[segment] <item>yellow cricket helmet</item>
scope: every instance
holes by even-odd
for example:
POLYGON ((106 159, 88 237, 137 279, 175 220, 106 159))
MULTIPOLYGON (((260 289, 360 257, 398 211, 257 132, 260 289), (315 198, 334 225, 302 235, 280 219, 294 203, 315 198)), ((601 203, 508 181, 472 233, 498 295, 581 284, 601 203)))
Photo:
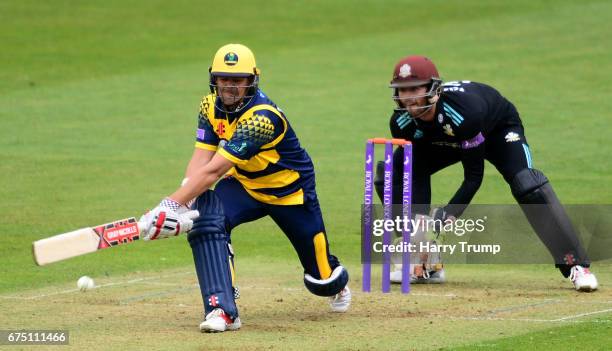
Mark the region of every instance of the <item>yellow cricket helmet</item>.
POLYGON ((249 104, 257 94, 260 72, 256 65, 254 54, 248 47, 240 44, 227 44, 219 49, 216 53, 209 71, 209 84, 211 93, 215 93, 219 95, 217 81, 217 77, 225 77, 248 78, 248 84, 244 86, 247 90, 246 94, 238 101, 233 101, 229 102, 223 101, 223 97, 219 96, 224 104, 231 106, 231 110, 227 110, 225 106, 218 106, 224 112, 237 112, 249 104))
POLYGON ((252 51, 246 46, 239 44, 227 44, 219 49, 216 53, 209 71, 214 76, 247 77, 254 76, 258 76, 260 72, 256 65, 255 57, 252 51))

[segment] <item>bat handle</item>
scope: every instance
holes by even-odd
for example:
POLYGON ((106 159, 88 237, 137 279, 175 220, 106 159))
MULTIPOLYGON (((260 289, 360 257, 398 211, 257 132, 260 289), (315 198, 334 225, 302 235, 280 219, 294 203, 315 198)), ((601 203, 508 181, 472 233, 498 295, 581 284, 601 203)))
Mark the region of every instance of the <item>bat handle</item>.
POLYGON ((143 230, 147 229, 147 227, 144 223, 140 222, 137 222, 139 233, 142 234, 143 230))

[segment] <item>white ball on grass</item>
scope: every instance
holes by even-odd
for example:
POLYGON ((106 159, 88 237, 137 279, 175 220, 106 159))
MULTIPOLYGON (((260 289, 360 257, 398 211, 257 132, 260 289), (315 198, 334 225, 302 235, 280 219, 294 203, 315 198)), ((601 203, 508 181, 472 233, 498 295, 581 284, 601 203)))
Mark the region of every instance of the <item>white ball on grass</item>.
POLYGON ((84 292, 88 290, 92 289, 95 287, 94 280, 91 278, 87 276, 83 276, 79 278, 77 282, 77 286, 80 290, 84 292))

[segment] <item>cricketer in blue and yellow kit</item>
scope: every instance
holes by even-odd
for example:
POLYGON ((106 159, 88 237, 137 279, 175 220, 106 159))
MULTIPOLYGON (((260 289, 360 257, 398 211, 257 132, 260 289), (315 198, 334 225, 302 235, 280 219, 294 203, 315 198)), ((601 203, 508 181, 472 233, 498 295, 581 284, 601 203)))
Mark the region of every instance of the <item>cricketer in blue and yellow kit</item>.
MULTIPOLYGON (((258 87, 259 74, 252 52, 243 45, 229 44, 218 50, 210 70, 211 93, 203 98, 200 107, 194 155, 187 171, 186 185, 163 201, 162 205, 182 207, 188 198, 196 198, 191 208, 199 211, 199 217, 193 221, 193 227, 187 235, 191 246, 205 309, 205 319, 200 326, 201 331, 221 331, 238 329, 240 325, 235 299, 233 256, 230 239, 232 229, 243 223, 270 216, 291 242, 304 269, 304 282, 309 291, 320 296, 329 296, 332 311, 344 312, 350 304, 350 292, 347 287, 348 273, 330 252, 324 224, 315 189, 315 174, 312 161, 300 143, 284 113, 258 87), (210 190, 211 185, 220 178, 214 189, 210 190)), ((159 219, 158 227, 168 226, 174 228, 175 224, 159 219)))

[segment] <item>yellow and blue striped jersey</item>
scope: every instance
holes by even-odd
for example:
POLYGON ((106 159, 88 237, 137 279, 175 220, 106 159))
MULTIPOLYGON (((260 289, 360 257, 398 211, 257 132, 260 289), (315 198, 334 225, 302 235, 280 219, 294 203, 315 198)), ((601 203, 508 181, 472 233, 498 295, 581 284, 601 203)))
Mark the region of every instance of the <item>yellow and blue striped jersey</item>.
POLYGON ((253 99, 238 112, 228 113, 222 112, 220 99, 213 93, 204 97, 201 102, 195 147, 217 152, 235 164, 229 173, 237 179, 251 196, 261 202, 277 205, 292 205, 303 204, 305 196, 314 195, 314 167, 308 154, 301 146, 283 112, 259 89, 253 99))

